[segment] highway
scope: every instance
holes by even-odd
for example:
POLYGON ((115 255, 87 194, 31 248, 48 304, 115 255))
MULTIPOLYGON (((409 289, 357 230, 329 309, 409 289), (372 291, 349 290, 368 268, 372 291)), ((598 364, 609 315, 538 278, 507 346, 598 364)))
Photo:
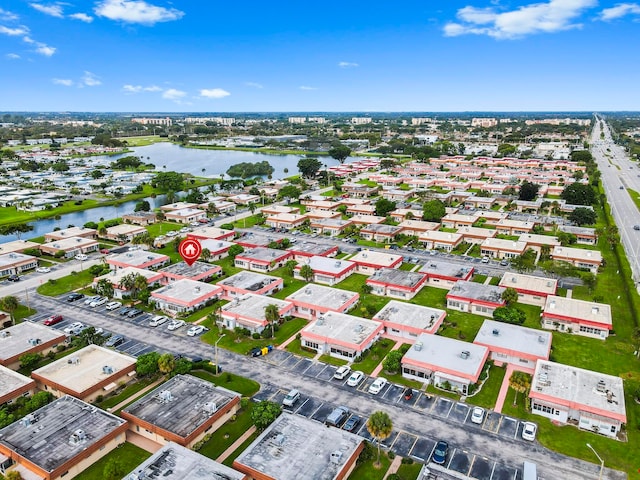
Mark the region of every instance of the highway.
MULTIPOLYGON (((615 144, 612 138, 609 125, 604 122, 596 121, 592 134, 591 143, 591 151, 601 173, 601 179, 613 217, 619 230, 621 241, 632 269, 632 278, 640 292, 640 231, 634 229, 634 225, 640 225, 640 213, 630 196, 627 187, 640 193, 640 170, 637 163, 632 161, 622 147, 615 144), (605 135, 601 139, 601 131, 605 135)), ((600 121, 600 117, 595 117, 600 121)))

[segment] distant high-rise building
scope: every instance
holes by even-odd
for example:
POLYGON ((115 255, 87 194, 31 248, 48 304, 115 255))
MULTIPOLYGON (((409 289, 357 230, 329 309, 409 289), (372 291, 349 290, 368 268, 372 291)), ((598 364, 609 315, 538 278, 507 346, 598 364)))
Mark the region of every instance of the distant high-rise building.
POLYGON ((473 118, 471 122, 471 126, 474 127, 490 128, 495 126, 499 123, 498 122, 495 118, 473 118))
POLYGON ((171 126, 173 122, 172 122, 171 118, 167 117, 163 118, 157 117, 142 117, 138 118, 133 118, 130 120, 134 123, 138 123, 144 125, 152 125, 171 126))
POLYGON ((372 119, 369 117, 354 117, 351 119, 351 123, 355 125, 357 125, 368 124, 372 122, 372 119))
POLYGON ((426 117, 413 117, 411 120, 411 125, 413 126, 417 126, 425 124, 428 124, 432 122, 432 118, 426 117))
POLYGON ((302 124, 306 123, 307 120, 306 117, 290 117, 289 116, 288 121, 290 124, 302 124))

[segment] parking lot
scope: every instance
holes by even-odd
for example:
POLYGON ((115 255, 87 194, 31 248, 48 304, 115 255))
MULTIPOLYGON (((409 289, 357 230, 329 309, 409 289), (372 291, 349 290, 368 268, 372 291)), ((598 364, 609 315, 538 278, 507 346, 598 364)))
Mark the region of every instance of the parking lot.
MULTIPOLYGON (((451 470, 478 480, 517 480, 521 474, 519 468, 501 464, 493 460, 471 452, 450 445, 445 467, 451 470)), ((405 431, 394 430, 388 438, 380 443, 383 447, 403 457, 410 457, 419 462, 426 463, 430 461, 437 439, 430 438, 405 431)), ((307 396, 302 393, 299 399, 293 407, 283 407, 286 411, 323 423, 337 405, 307 396)), ((263 384, 261 389, 254 397, 254 401, 268 400, 281 404, 287 392, 269 384, 263 384)), ((469 406, 449 400, 449 405, 443 402, 442 409, 448 408, 448 415, 454 414, 454 419, 466 424, 470 415, 469 406)), ((358 412, 351 412, 345 419, 345 423, 353 414, 361 418, 353 432, 369 441, 375 442, 366 427, 366 418, 358 412)), ((396 393, 401 395, 405 388, 396 385, 389 385, 385 393, 393 391, 392 398, 395 399, 396 393)), ((362 392, 367 389, 370 382, 363 381, 357 389, 362 392)), ((506 423, 512 426, 517 424, 516 420, 506 423)), ((335 372, 335 366, 330 368, 335 372)), ((469 426, 478 426, 470 423, 469 426)))

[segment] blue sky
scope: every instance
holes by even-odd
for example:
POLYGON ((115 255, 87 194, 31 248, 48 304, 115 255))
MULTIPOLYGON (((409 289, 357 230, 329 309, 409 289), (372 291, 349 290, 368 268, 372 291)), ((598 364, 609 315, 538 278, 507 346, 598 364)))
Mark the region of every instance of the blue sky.
POLYGON ((350 2, 244 1, 193 0, 168 2, 159 0, 37 1, 12 0, 0 6, 0 69, 1 111, 98 111, 201 112, 300 111, 409 111, 640 110, 640 47, 640 3, 587 0, 542 0, 538 3, 495 0, 442 1, 424 0, 350 2))

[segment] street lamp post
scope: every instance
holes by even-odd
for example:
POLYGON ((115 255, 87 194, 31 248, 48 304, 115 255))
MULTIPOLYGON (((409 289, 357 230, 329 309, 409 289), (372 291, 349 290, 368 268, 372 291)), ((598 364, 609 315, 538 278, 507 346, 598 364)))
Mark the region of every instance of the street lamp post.
POLYGON ((214 345, 215 351, 214 350, 215 355, 215 359, 216 373, 217 375, 220 371, 218 361, 218 343, 222 338, 226 336, 226 334, 222 334, 216 341, 214 345))
POLYGON ((588 443, 586 443, 586 446, 593 451, 593 452, 596 456, 600 462, 601 466, 600 465, 599 480, 602 480, 603 471, 604 467, 604 461, 599 455, 593 447, 588 443))

